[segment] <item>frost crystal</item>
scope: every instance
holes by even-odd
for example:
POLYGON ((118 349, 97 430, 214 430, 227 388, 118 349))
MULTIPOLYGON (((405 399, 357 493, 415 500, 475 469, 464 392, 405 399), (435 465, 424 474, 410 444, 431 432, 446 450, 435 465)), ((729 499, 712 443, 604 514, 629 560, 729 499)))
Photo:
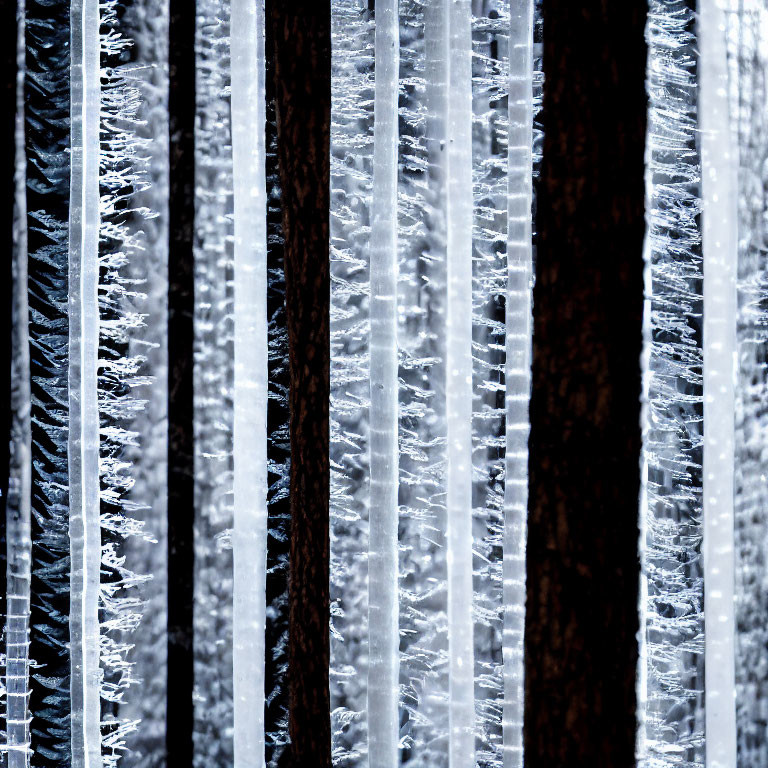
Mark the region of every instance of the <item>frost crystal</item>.
POLYGON ((641 766, 752 766, 766 761, 764 674, 767 658, 763 617, 766 608, 765 495, 766 422, 764 185, 766 149, 765 94, 767 9, 763 1, 701 0, 696 18, 687 2, 652 1, 648 29, 648 84, 650 100, 647 179, 648 203, 644 443, 644 480, 641 513, 643 576, 641 584, 641 655, 638 682, 640 726, 638 757, 641 766))
POLYGON ((331 335, 331 682, 333 755, 336 766, 522 765, 522 652, 532 260, 532 209, 534 79, 534 4, 497 2, 473 17, 469 2, 377 3, 375 14, 357 0, 338 0, 332 4, 331 260, 332 264, 331 335))

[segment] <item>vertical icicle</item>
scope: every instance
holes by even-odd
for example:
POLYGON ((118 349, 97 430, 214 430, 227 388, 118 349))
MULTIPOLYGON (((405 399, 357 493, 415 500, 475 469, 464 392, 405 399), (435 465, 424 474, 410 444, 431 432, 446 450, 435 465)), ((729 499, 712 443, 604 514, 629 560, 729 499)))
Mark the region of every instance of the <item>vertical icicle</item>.
POLYGON ((504 484, 507 473, 525 487, 530 341, 532 77, 532 10, 525 4, 524 50, 515 61, 521 83, 517 92, 524 118, 513 150, 509 150, 510 4, 504 0, 488 3, 473 17, 471 4, 462 0, 400 0, 395 37, 390 4, 376 6, 376 90, 371 99, 367 14, 361 3, 334 3, 332 165, 332 537, 331 541, 333 754, 337 765, 503 766, 505 696, 521 708, 520 656, 512 692, 505 694, 504 592, 514 600, 509 613, 521 627, 523 607, 524 497, 509 545, 516 548, 516 592, 504 586, 504 484), (505 301, 510 289, 509 310, 520 358, 513 365, 522 400, 510 418, 526 425, 516 437, 514 463, 507 469, 505 423, 505 301), (385 511, 380 474, 385 467, 376 430, 395 413, 398 438, 388 449, 399 466, 390 504, 396 505, 388 540, 376 529, 385 511), (391 114, 397 100, 397 212, 381 192, 382 138, 391 128, 381 124, 384 94, 391 114), (397 752, 379 749, 382 729, 393 728, 381 714, 383 676, 374 670, 382 664, 400 667, 397 752), (397 304, 388 308, 392 336, 382 335, 380 272, 391 269, 381 254, 381 224, 390 215, 384 234, 397 253, 397 304), (395 602, 399 641, 380 653, 387 636, 375 627, 382 595, 395 602), (507 242, 518 244, 528 266, 521 283, 508 283, 507 242), (400 401, 394 405, 376 390, 382 358, 389 361, 400 401), (387 37, 399 38, 399 72, 390 77, 381 53, 387 37), (396 544, 398 592, 391 578, 382 579, 381 551, 396 544), (370 104, 375 104, 373 185, 370 170, 370 104), (509 202, 511 189, 520 192, 523 202, 509 202), (365 385, 366 362, 371 368, 370 388, 365 385), (510 232, 509 217, 520 223, 510 232))
POLYGON ((469 0, 448 0, 450 73, 448 109, 447 254, 446 351, 447 522, 449 689, 449 759, 452 767, 474 765, 474 660, 472 602, 472 376, 472 175, 471 12, 469 0))
POLYGON ((510 63, 509 125, 508 262, 508 281, 506 315, 506 479, 504 489, 504 580, 503 601, 505 606, 504 623, 504 768, 523 768, 524 646, 526 575, 525 555, 528 501, 528 447, 529 423, 528 408, 531 384, 531 362, 533 249, 532 245, 533 107, 533 44, 534 0, 513 1, 509 47, 510 63))
POLYGON ((331 460, 330 521, 331 664, 330 679, 333 760, 335 764, 364 765, 368 757, 367 681, 368 677, 368 607, 369 433, 370 384, 369 375, 369 250, 373 149, 374 75, 374 24, 366 0, 332 0, 331 187, 330 234, 331 276, 331 353, 330 456, 331 460))
POLYGON ((446 472, 446 261, 448 80, 450 64, 447 4, 441 0, 426 3, 401 1, 400 18, 401 63, 399 204, 400 298, 401 312, 398 343, 400 359, 400 490, 401 506, 400 609, 403 764, 410 766, 447 764, 449 746, 447 736, 449 697, 448 632, 447 621, 446 472))
POLYGON ((29 663, 29 638, 32 546, 31 537, 31 456, 29 323, 27 254, 26 159, 24 140, 25 5, 23 1, 18 6, 17 101, 15 144, 16 151, 13 266, 12 413, 11 457, 5 532, 7 548, 7 585, 5 649, 6 665, 6 727, 8 768, 27 768, 30 763, 29 663))
POLYGON ((266 605, 267 495, 267 314, 265 116, 264 12, 262 0, 231 0, 231 100, 234 212, 234 403, 233 430, 234 470, 234 529, 232 534, 234 567, 233 602, 234 747, 234 764, 246 768, 261 768, 264 764, 264 678, 266 605))
POLYGON ((696 144, 696 65, 693 30, 694 14, 685 0, 651 0, 647 27, 649 112, 647 161, 646 324, 646 407, 643 428, 644 480, 641 517, 644 586, 642 662, 646 667, 640 672, 643 717, 638 745, 639 766, 702 766, 704 762, 703 682, 704 628, 703 622, 702 519, 702 386, 701 293, 702 269, 698 220, 700 167, 696 144))
POLYGON ((370 768, 390 768, 398 762, 398 678, 399 656, 398 623, 398 438, 397 315, 397 166, 398 123, 397 118, 399 45, 397 0, 385 0, 376 6, 373 190, 370 252, 371 328, 370 351, 370 503, 368 602, 369 619, 368 716, 368 751, 370 768))
POLYGON ((69 233, 69 465, 71 572, 70 616, 72 768, 94 768, 101 765, 99 641, 99 594, 101 553, 99 457, 99 411, 97 373, 99 341, 99 228, 100 26, 98 0, 75 0, 71 7, 71 158, 69 233))
POLYGON ((737 167, 738 141, 730 132, 729 78, 726 42, 726 17, 719 0, 702 0, 699 8, 698 29, 699 53, 699 126, 701 130, 703 294, 703 405, 704 428, 703 471, 705 653, 706 768, 723 768, 736 765, 734 578, 734 429, 736 338, 737 223, 738 219, 737 167))
POLYGON ((198 95, 196 137, 196 370, 195 393, 196 488, 195 535, 195 766, 263 766, 265 761, 265 648, 268 521, 267 512, 267 415, 268 387, 266 138, 264 12, 262 0, 211 1, 199 7, 197 37, 198 95))

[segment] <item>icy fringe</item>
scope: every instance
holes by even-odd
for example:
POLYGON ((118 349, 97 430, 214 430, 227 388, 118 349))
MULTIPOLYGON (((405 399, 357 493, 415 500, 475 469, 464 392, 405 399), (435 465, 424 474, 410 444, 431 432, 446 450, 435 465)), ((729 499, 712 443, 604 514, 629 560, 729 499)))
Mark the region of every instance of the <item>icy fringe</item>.
POLYGON ((31 735, 36 768, 67 768, 71 765, 70 742, 70 663, 68 645, 69 580, 68 481, 67 447, 68 417, 67 365, 68 353, 67 290, 68 286, 69 116, 69 0, 26 0, 25 134, 27 186, 27 220, 29 263, 29 317, 32 447, 31 451, 32 563, 30 657, 34 659, 30 688, 31 735))
POLYGON ((141 149, 142 188, 133 190, 131 208, 139 208, 125 220, 126 227, 142 230, 141 252, 126 265, 125 276, 139 282, 147 297, 136 296, 129 306, 148 315, 150 321, 130 335, 127 355, 147 357, 140 370, 146 385, 132 387, 134 396, 147 402, 130 426, 139 434, 138 445, 126 445, 125 456, 132 464, 133 487, 125 496, 134 506, 132 514, 145 522, 144 535, 126 538, 123 553, 136 571, 153 576, 138 588, 145 607, 140 632, 128 658, 134 664, 133 675, 140 683, 140 695, 127 696, 117 709, 119 717, 141 721, 140 729, 129 738, 130 768, 162 768, 166 758, 167 682, 167 389, 168 125, 168 0, 132 0, 120 22, 133 43, 129 50, 130 62, 123 70, 140 91, 142 104, 132 126, 138 136, 149 144, 141 149), (149 219, 141 211, 148 207, 155 215, 149 219))
POLYGON ((12 367, 10 467, 5 532, 7 552, 7 590, 5 635, 4 676, 1 685, 5 701, 5 729, 0 735, 2 742, 0 752, 9 768, 25 768, 29 765, 30 745, 28 698, 29 684, 29 645, 31 558, 31 511, 30 507, 31 475, 30 373, 27 268, 26 171, 24 117, 25 36, 24 31, 25 3, 21 1, 18 6, 17 78, 15 192, 13 243, 12 367))
POLYGON ((234 377, 233 194, 230 97, 229 3, 224 0, 203 0, 197 5, 196 56, 197 98, 195 168, 195 243, 194 439, 195 449, 194 596, 194 767, 201 768, 231 765, 234 759, 233 748, 233 556, 231 539, 233 526, 233 399, 234 377))
MULTIPOLYGON (((447 127, 448 68, 443 44, 441 4, 404 0, 399 5, 400 67, 399 76, 398 283, 399 429, 399 492, 400 762, 404 765, 443 765, 447 759, 448 655, 445 481, 446 461, 445 429, 446 173, 443 141, 447 127)), ((365 2, 337 0, 332 4, 331 281, 331 681, 333 756, 335 766, 363 766, 368 755, 367 690, 368 631, 369 445, 370 238, 373 171, 374 20, 365 2)), ((493 2, 472 20, 473 176, 473 410, 472 423, 473 479, 475 746, 478 766, 502 765, 501 713, 504 695, 502 652, 503 604, 502 593, 503 494, 505 478, 505 304, 507 284, 508 51, 509 3, 493 2)), ((534 76, 535 114, 540 101, 541 77, 534 76)))
POLYGON ((732 125, 732 134, 739 142, 739 209, 738 312, 737 329, 738 359, 736 397, 735 527, 736 575, 736 679, 737 761, 739 766, 768 765, 768 737, 765 729, 768 689, 764 672, 768 664, 768 637, 764 619, 768 611, 768 551, 766 547, 766 530, 768 526, 768 487, 763 479, 768 473, 768 357, 768 264, 765 213, 767 204, 768 118, 764 107, 768 92, 768 58, 767 53, 768 7, 764 0, 748 0, 738 4, 728 16, 728 48, 732 125))
MULTIPOLYGON (((196 147, 195 281, 195 594, 194 606, 195 669, 194 766, 227 766, 233 762, 233 564, 232 539, 233 531, 234 327, 233 170, 231 113, 230 0, 203 0, 197 7, 196 54, 197 84, 196 147)), ((268 766, 277 765, 288 738, 286 693, 283 684, 287 663, 287 585, 290 513, 287 505, 289 464, 287 340, 282 252, 283 248, 274 109, 267 105, 267 286, 269 387, 267 412, 268 516, 265 687, 265 759, 268 766)))
POLYGON ((368 522, 369 428, 370 386, 368 378, 369 290, 368 240, 370 235, 373 148, 374 20, 364 0, 332 0, 331 202, 330 223, 331 293, 330 325, 331 341, 330 456, 330 525, 331 657, 330 680, 333 765, 344 768, 366 764, 368 733, 367 715, 368 601, 368 522))
POLYGON ((694 14, 685 0, 651 0, 647 27, 649 114, 647 149, 646 313, 645 320, 643 449, 643 484, 640 520, 643 575, 641 582, 641 652, 638 688, 639 718, 638 763, 642 768, 704 765, 703 670, 703 575, 701 557, 702 531, 702 265, 699 214, 700 161, 696 145, 697 104, 694 14))
POLYGON ((140 335, 146 318, 135 308, 146 298, 139 280, 128 276, 128 263, 144 258, 144 235, 135 220, 153 216, 149 210, 136 206, 132 197, 145 191, 149 183, 147 164, 149 153, 147 140, 139 137, 137 117, 141 106, 141 91, 128 62, 131 44, 121 27, 125 0, 101 0, 101 64, 100 189, 99 302, 100 318, 99 363, 100 467, 102 548, 99 610, 102 717, 102 757, 104 766, 115 766, 126 745, 126 737, 138 727, 138 721, 119 716, 119 708, 134 680, 128 656, 133 646, 130 637, 141 621, 143 608, 138 586, 152 577, 137 575, 126 565, 125 540, 131 536, 143 536, 143 523, 134 516, 144 511, 127 497, 134 483, 127 452, 137 446, 138 435, 131 425, 145 403, 132 395, 132 390, 150 383, 141 371, 146 358, 129 352, 131 340, 140 335))

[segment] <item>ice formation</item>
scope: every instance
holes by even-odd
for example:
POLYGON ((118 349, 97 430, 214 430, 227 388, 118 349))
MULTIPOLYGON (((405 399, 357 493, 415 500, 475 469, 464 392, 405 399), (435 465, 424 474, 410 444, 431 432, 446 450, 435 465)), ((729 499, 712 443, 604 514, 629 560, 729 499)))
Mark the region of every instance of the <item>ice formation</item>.
MULTIPOLYGON (((167 112, 150 127, 137 121, 142 104, 131 51, 129 11, 141 3, 59 1, 20 3, 16 221, 14 267, 14 416, 11 493, 7 510, 9 584, 13 605, 7 614, 4 640, 9 690, 6 707, 8 765, 106 766, 115 765, 136 727, 137 689, 131 652, 142 613, 143 558, 135 556, 135 542, 145 536, 141 515, 152 517, 147 503, 130 497, 134 481, 131 457, 144 437, 139 415, 145 403, 133 392, 148 383, 143 344, 147 300, 137 275, 146 246, 145 226, 154 214, 140 198, 163 167, 152 168, 148 142, 167 128, 167 112)), ((162 29, 163 4, 155 9, 162 29)), ((161 336, 148 343, 162 348, 161 336)))
POLYGON ((286 617, 286 481, 288 469, 284 305, 279 206, 274 150, 266 142, 276 134, 272 125, 267 129, 266 71, 263 4, 249 0, 208 0, 198 5, 196 46, 197 68, 195 267, 195 538, 194 680, 195 703, 194 760, 195 766, 259 766, 276 764, 287 738, 282 689, 286 617))
POLYGON ((648 205, 643 497, 641 507, 641 654, 638 680, 639 714, 638 762, 642 766, 753 766, 766 760, 764 676, 766 653, 762 624, 765 577, 764 463, 766 454, 765 403, 765 273, 763 236, 765 131, 764 102, 768 9, 762 1, 701 0, 695 14, 690 3, 664 0, 650 3, 648 81, 650 101, 647 165, 648 205))
POLYGON ((525 590, 524 567, 532 274, 533 124, 538 87, 534 31, 538 8, 533 2, 492 2, 474 16, 470 2, 377 2, 375 12, 358 0, 332 2, 331 333, 331 678, 333 759, 335 765, 522 766, 522 643, 525 590))

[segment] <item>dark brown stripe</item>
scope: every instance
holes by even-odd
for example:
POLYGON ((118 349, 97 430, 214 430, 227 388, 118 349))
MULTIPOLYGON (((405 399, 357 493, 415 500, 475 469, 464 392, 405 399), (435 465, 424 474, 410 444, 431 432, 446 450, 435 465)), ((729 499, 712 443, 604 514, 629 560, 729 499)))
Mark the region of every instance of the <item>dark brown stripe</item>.
POLYGON ((647 7, 645 0, 604 1, 544 0, 544 155, 539 188, 537 223, 539 237, 534 296, 533 388, 531 410, 525 741, 528 768, 581 767, 629 768, 634 765, 638 558, 637 554, 640 435, 640 375, 644 210, 643 165, 646 114, 644 29, 647 7))
POLYGON ((331 765, 328 670, 329 658, 329 427, 329 141, 330 119, 330 8, 328 0, 289 3, 267 0, 268 28, 272 35, 285 246, 286 307, 289 344, 291 473, 290 478, 291 525, 289 606, 289 697, 290 765, 323 768, 331 765))

